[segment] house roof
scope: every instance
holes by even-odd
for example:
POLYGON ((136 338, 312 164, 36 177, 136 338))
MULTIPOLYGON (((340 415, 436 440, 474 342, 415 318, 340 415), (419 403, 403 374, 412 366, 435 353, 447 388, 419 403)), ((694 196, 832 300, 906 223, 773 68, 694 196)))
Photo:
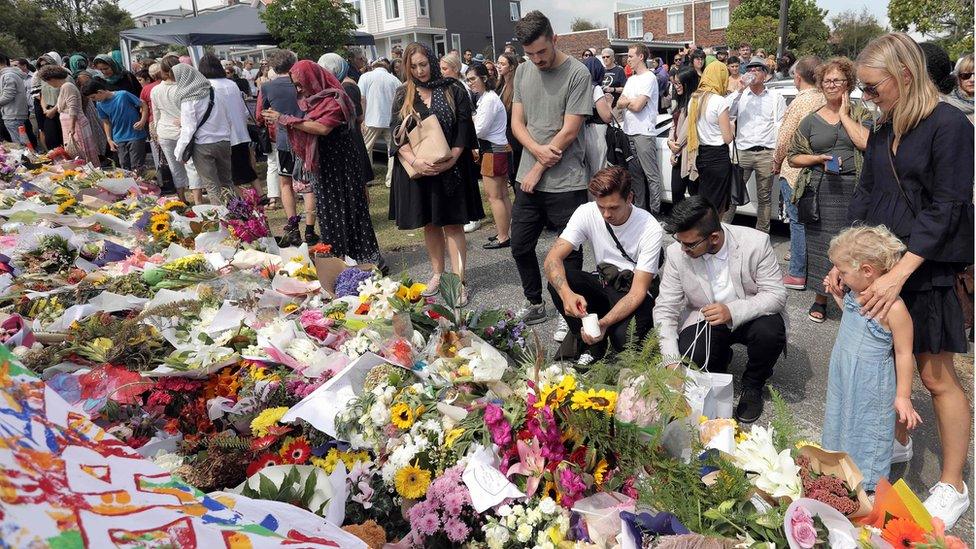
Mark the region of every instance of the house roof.
POLYGON ((135 19, 149 16, 160 17, 184 17, 192 15, 192 10, 178 8, 175 9, 147 12, 134 17, 135 19))

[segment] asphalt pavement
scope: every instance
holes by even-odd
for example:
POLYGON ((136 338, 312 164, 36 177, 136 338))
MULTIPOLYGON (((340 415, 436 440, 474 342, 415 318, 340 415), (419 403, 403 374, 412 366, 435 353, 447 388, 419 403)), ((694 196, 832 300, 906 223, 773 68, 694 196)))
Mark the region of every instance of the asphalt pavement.
MULTIPOLYGON (((792 408, 796 419, 806 438, 819 442, 824 412, 827 376, 830 354, 838 328, 840 313, 832 303, 826 323, 816 324, 807 319, 807 310, 813 299, 813 292, 789 291, 787 306, 790 322, 786 355, 780 358, 769 385, 779 391, 792 408)), ((485 250, 481 247, 494 232, 493 225, 487 224, 481 229, 468 235, 467 278, 471 307, 505 307, 517 309, 523 300, 519 278, 509 249, 485 250)), ((914 457, 909 464, 893 466, 891 478, 903 478, 924 502, 929 487, 939 480, 940 472, 939 452, 940 447, 931 398, 916 376, 912 400, 924 422, 914 433, 914 457)), ((425 249, 419 247, 384 252, 393 273, 406 271, 418 281, 426 282, 432 273, 425 249)), ((957 369, 972 403, 973 375, 973 357, 971 349, 969 354, 957 357, 957 369)), ((550 320, 534 327, 541 339, 550 344, 551 352, 557 349, 551 337, 556 325, 555 312, 547 294, 545 298, 550 320)), ((967 541, 973 540, 973 505, 970 491, 971 507, 951 533, 967 541)), ((786 226, 774 223, 773 243, 778 257, 783 258, 788 249, 789 243, 786 226)), ((745 366, 745 351, 737 346, 730 370, 736 377, 736 398, 738 398, 738 381, 745 366)), ((541 262, 556 237, 554 233, 546 231, 540 240, 537 250, 541 262)), ((971 450, 966 467, 965 474, 972 491, 973 455, 971 450)), ((763 426, 768 422, 771 407, 767 397, 767 408, 758 423, 763 426)), ((586 268, 593 269, 594 262, 590 251, 586 259, 586 268)), ((736 222, 748 223, 749 218, 742 218, 736 222)))

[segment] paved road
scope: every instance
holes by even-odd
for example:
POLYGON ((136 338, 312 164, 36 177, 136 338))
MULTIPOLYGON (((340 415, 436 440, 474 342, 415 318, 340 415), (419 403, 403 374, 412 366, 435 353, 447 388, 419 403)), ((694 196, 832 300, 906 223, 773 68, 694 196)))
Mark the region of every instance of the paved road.
MULTIPOLYGON (((834 309, 828 313, 828 320, 822 324, 815 324, 806 319, 806 311, 813 298, 812 292, 791 292, 788 299, 788 309, 791 320, 787 356, 781 358, 770 382, 790 404, 800 425, 811 440, 819 440, 824 409, 828 362, 839 322, 839 311, 834 309)), ((480 247, 493 232, 491 224, 470 235, 467 276, 472 306, 517 308, 523 300, 518 275, 509 249, 484 250, 480 247)), ((895 466, 892 471, 892 478, 904 477, 923 501, 927 494, 927 489, 939 479, 938 436, 930 397, 916 378, 913 400, 924 422, 914 434, 914 459, 908 464, 895 466)), ((426 281, 432 273, 424 248, 417 247, 385 253, 393 272, 407 271, 417 280, 426 281)), ((958 358, 957 368, 972 399, 973 375, 973 358, 970 354, 958 358)), ((973 540, 972 504, 967 515, 951 532, 965 540, 973 540)), ((776 226, 773 240, 778 257, 783 257, 788 248, 788 238, 782 226, 776 226)), ((550 342, 556 321, 551 320, 535 327, 543 341, 550 342)), ((730 370, 739 378, 745 363, 745 353, 738 348, 730 370)), ((545 233, 538 248, 541 259, 556 237, 553 233, 545 233)), ((966 470, 967 478, 972 478, 974 456, 970 453, 966 470)), ((760 421, 764 425, 769 418, 769 405, 760 421)), ((547 294, 546 299, 550 314, 554 314, 547 294)), ((592 268, 593 260, 591 255, 587 260, 587 266, 592 268)))

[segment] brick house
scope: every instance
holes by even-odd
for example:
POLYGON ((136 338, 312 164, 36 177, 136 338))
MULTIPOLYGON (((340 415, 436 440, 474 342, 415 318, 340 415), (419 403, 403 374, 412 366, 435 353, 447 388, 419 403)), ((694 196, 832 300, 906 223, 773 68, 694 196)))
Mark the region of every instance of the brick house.
POLYGON ((692 42, 702 47, 727 45, 726 32, 732 10, 740 4, 740 0, 649 0, 642 2, 616 2, 614 16, 614 26, 617 37, 621 39, 683 43, 692 42))

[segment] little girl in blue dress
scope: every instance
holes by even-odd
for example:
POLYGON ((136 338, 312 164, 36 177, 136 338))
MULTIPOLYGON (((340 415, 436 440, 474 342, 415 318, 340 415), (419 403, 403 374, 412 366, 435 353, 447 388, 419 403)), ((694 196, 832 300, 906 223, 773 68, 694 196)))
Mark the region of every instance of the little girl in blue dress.
POLYGON ((829 249, 830 260, 839 271, 843 283, 850 289, 842 298, 834 296, 843 314, 830 361, 822 444, 826 450, 848 452, 864 476, 863 489, 873 491, 879 479, 889 474, 896 419, 912 430, 921 420, 911 404, 912 381, 915 368, 913 352, 913 324, 906 305, 898 298, 885 318, 870 319, 861 314, 857 296, 875 280, 894 266, 906 249, 903 243, 884 226, 871 227, 861 226, 845 230, 832 239, 829 249))

